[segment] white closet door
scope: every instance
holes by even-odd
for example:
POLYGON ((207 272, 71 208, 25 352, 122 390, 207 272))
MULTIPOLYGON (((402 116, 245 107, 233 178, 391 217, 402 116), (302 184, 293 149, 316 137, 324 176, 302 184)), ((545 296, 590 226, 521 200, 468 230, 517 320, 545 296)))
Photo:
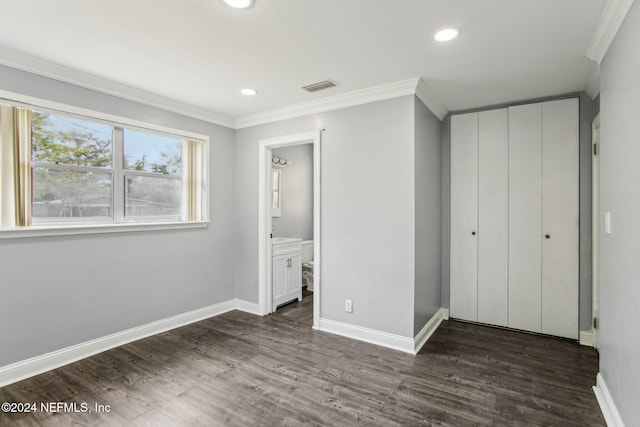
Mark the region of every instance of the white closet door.
POLYGON ((507 326, 508 286, 508 200, 509 184, 508 109, 498 109, 480 112, 478 119, 478 169, 479 184, 478 233, 478 322, 503 326, 507 326))
POLYGON ((542 104, 530 104, 518 106, 509 107, 509 262, 508 327, 536 332, 541 332, 541 276, 542 212, 542 104))
POLYGON ((579 281, 579 127, 579 107, 577 98, 544 102, 542 107, 543 121, 543 215, 542 286, 542 333, 577 339, 579 331, 578 323, 579 281))
POLYGON ((450 315, 455 318, 473 321, 477 321, 477 230, 478 194, 478 113, 455 115, 451 116, 451 207, 450 290, 450 315))

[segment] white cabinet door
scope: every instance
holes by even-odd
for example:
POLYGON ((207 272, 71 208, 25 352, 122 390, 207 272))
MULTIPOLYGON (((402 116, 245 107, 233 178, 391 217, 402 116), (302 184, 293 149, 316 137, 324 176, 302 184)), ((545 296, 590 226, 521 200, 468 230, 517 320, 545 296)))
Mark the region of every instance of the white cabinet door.
POLYGON ((508 327, 536 332, 541 332, 541 280, 542 258, 541 247, 542 239, 542 106, 540 103, 509 107, 509 282, 508 305, 508 327))
POLYGON ((301 267, 302 269, 301 254, 297 253, 289 256, 289 267, 287 273, 287 294, 289 299, 297 298, 300 302, 302 299, 302 287, 301 278, 302 274, 301 267))
POLYGON ((542 288, 541 293, 542 333, 577 339, 579 334, 578 317, 579 291, 579 107, 577 98, 546 102, 542 105, 543 123, 543 137, 542 222, 543 226, 542 255, 542 288))
POLYGON ((286 301, 287 289, 287 284, 288 264, 289 254, 275 256, 273 257, 272 270, 272 280, 273 298, 272 296, 273 305, 272 309, 275 311, 278 305, 286 301))
POLYGON ((291 251, 273 256, 272 270, 273 308, 274 311, 280 305, 291 301, 295 299, 302 300, 301 274, 301 253, 299 249, 296 251, 291 251))
POLYGON ((478 225, 477 221, 478 203, 478 113, 472 113, 451 116, 451 199, 450 272, 450 311, 451 317, 466 320, 477 321, 477 238, 478 225))
POLYGON ((507 326, 508 286, 508 199, 509 185, 508 109, 496 109, 478 113, 478 241, 478 279, 477 322, 503 326, 507 326))

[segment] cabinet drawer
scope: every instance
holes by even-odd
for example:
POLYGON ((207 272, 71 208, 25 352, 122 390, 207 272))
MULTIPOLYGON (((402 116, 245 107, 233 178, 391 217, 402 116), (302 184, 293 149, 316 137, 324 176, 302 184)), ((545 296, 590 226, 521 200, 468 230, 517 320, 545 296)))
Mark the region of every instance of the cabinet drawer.
POLYGON ((294 242, 280 243, 272 246, 272 256, 275 256, 284 254, 288 254, 297 252, 301 252, 301 241, 294 242))

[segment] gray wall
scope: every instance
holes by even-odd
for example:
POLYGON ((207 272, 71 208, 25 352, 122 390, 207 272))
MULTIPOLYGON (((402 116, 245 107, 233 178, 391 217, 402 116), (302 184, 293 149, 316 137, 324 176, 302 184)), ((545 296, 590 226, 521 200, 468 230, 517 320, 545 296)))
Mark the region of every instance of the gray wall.
POLYGON ((600 99, 601 138, 600 179, 600 201, 599 212, 601 221, 605 212, 611 212, 612 234, 607 235, 600 229, 599 269, 600 333, 599 338, 600 370, 624 423, 629 426, 636 425, 640 417, 640 363, 640 340, 638 330, 640 323, 640 311, 637 306, 640 301, 640 221, 640 168, 637 163, 640 158, 640 73, 640 57, 638 53, 638 41, 640 37, 640 5, 637 1, 631 8, 622 26, 612 44, 601 66, 600 99))
POLYGON ((211 224, 204 230, 127 233, 104 235, 0 240, 0 318, 1 366, 216 303, 234 298, 233 213, 233 182, 234 134, 232 130, 71 85, 0 66, 0 89, 165 126, 208 135, 211 139, 211 224))
MULTIPOLYGON (((580 330, 590 330, 592 322, 592 257, 591 246, 592 242, 591 223, 591 126, 593 115, 594 103, 585 93, 579 93, 580 115, 579 159, 580 177, 580 244, 579 255, 580 259, 579 286, 579 324, 580 330)), ((449 263, 450 241, 450 121, 450 114, 443 121, 442 142, 443 182, 443 227, 442 250, 443 255, 442 270, 442 307, 449 307, 450 269, 449 263)), ((540 102, 559 98, 557 96, 539 99, 482 108, 473 110, 474 111, 532 102, 540 102)))
POLYGON ((279 148, 272 151, 273 156, 283 157, 293 163, 289 166, 281 168, 281 217, 272 218, 275 237, 297 237, 307 240, 313 240, 313 144, 304 144, 294 146, 279 148))
POLYGON ((441 302, 442 200, 441 123, 429 109, 419 99, 415 98, 414 120, 415 132, 414 142, 415 146, 414 166, 415 170, 415 261, 414 313, 414 336, 418 333, 441 307, 441 302))
POLYGON ((323 128, 321 163, 322 184, 321 205, 322 272, 321 317, 337 321, 413 338, 414 258, 414 96, 405 96, 399 98, 243 129, 237 131, 235 175, 236 247, 236 290, 238 298, 258 302, 257 202, 258 198, 258 140, 323 128), (344 299, 353 299, 353 313, 344 312, 344 299))

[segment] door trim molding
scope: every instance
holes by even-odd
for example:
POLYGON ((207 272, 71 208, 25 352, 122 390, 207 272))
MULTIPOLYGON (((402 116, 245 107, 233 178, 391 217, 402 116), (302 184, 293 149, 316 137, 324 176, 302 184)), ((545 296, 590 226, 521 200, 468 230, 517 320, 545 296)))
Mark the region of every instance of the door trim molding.
POLYGON ((318 130, 269 138, 259 140, 258 153, 259 164, 258 169, 259 184, 258 207, 258 259, 259 313, 263 316, 272 312, 272 267, 270 261, 272 257, 272 248, 270 238, 272 224, 270 198, 266 196, 270 194, 271 154, 272 149, 309 143, 313 144, 313 159, 314 169, 313 173, 314 207, 313 217, 314 240, 314 289, 313 328, 318 330, 320 322, 321 264, 321 162, 321 130, 318 130))
POLYGON ((599 189, 599 179, 600 173, 599 160, 601 143, 599 135, 600 125, 600 113, 592 120, 592 149, 593 151, 593 144, 598 143, 598 154, 594 155, 592 151, 592 247, 592 313, 591 317, 592 321, 592 346, 597 348, 598 334, 598 329, 593 327, 593 320, 599 318, 599 270, 598 266, 599 258, 599 202, 600 198, 599 189))

